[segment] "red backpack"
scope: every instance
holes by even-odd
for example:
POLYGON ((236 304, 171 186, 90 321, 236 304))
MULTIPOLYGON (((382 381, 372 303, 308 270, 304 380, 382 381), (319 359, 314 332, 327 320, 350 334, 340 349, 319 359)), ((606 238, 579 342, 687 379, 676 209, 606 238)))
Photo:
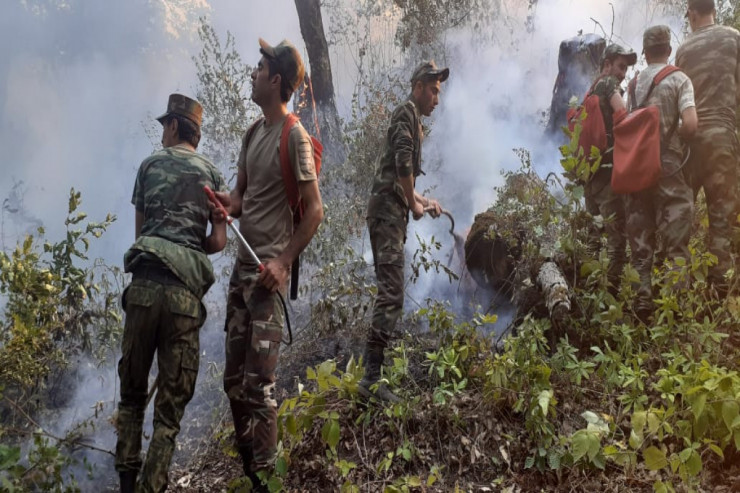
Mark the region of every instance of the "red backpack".
MULTIPOLYGON (((300 195, 298 183, 291 163, 289 151, 289 137, 291 129, 299 119, 294 113, 289 113, 285 119, 282 129, 279 148, 280 154, 281 170, 290 208, 293 214, 293 225, 294 231, 304 215, 304 205, 300 195)), ((315 168, 317 179, 321 169, 323 146, 317 138, 309 135, 312 143, 315 168)), ((291 270, 290 298, 294 300, 298 297, 299 257, 294 260, 291 270)), ((257 126, 265 119, 260 117, 247 131, 247 146, 257 126)))
MULTIPOLYGON (((677 67, 669 65, 656 74, 645 98, 641 104, 630 112, 614 116, 614 139, 613 168, 611 180, 611 187, 615 193, 625 194, 643 191, 657 184, 662 174, 662 157, 663 146, 668 144, 678 124, 678 118, 669 131, 665 143, 661 139, 660 116, 659 108, 654 105, 645 106, 654 88, 673 73, 681 70, 677 67)), ((633 104, 637 103, 635 94, 636 90, 637 76, 629 84, 630 97, 633 104)))
POLYGON ((602 154, 607 151, 608 143, 605 124, 599 101, 599 96, 592 93, 596 85, 603 77, 599 77, 587 92, 581 104, 574 108, 570 108, 567 113, 567 119, 568 127, 571 132, 575 131, 576 124, 580 122, 582 126, 578 144, 586 157, 590 156, 592 147, 596 147, 602 154), (586 115, 585 119, 581 120, 584 110, 586 115))

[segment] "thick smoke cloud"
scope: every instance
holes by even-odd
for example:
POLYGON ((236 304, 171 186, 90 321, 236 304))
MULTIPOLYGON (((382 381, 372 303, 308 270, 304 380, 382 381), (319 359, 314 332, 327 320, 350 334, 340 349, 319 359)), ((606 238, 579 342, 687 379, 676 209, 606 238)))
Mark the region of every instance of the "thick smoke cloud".
MULTIPOLYGON (((459 233, 472 224, 474 215, 487 209, 495 199, 494 187, 502 184, 501 171, 518 169, 520 162, 513 149, 524 148, 530 151, 534 168, 543 179, 550 171, 560 171, 558 144, 545 137, 545 110, 549 109, 554 81, 558 72, 557 62, 559 43, 578 34, 593 32, 641 52, 643 30, 652 24, 668 24, 675 34, 674 49, 683 37, 684 20, 680 14, 665 15, 657 3, 638 0, 615 2, 614 17, 608 0, 540 0, 532 21, 534 29, 528 31, 525 27, 530 12, 524 2, 503 2, 509 17, 504 23, 494 23, 496 43, 481 44, 479 35, 468 29, 453 33, 448 39, 450 79, 442 85, 441 102, 430 119, 432 131, 425 141, 424 150, 427 174, 419 180, 420 188, 432 188, 432 194, 454 215, 459 233), (613 37, 611 30, 612 18, 614 22, 613 37)), ((411 223, 407 252, 416 250, 415 232, 427 239, 433 236, 444 241, 441 258, 452 249, 452 239, 445 231, 450 224, 443 218, 436 222, 427 218, 411 223)), ((422 299, 439 293, 439 276, 425 276, 411 291, 413 298, 422 299)), ((456 299, 457 285, 447 292, 450 299, 456 299)))

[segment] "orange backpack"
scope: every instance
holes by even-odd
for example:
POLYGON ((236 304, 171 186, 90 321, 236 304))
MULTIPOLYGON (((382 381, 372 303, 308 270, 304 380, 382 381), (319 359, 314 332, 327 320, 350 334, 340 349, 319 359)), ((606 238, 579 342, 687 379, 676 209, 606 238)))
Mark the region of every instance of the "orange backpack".
MULTIPOLYGON (((289 151, 289 137, 291 129, 299 119, 294 113, 289 113, 285 119, 282 129, 279 148, 280 152, 281 171, 288 198, 289 205, 293 215, 293 225, 294 231, 304 215, 304 205, 300 195, 298 183, 291 162, 289 151)), ((321 169, 323 147, 319 140, 312 136, 309 136, 312 142, 314 163, 317 179, 321 169)), ((299 272, 299 257, 297 257, 292 265, 291 272, 290 296, 293 300, 297 299, 299 272)), ((247 131, 247 146, 258 124, 265 119, 260 117, 247 131)))
MULTIPOLYGON (((643 191, 657 184, 662 174, 662 156, 663 146, 668 144, 678 124, 678 118, 669 132, 664 143, 661 138, 660 117, 659 107, 653 105, 645 106, 654 88, 669 75, 681 70, 677 67, 669 65, 662 69, 654 78, 643 103, 630 112, 615 115, 614 130, 613 170, 611 180, 611 187, 615 193, 625 194, 643 191)), ((637 76, 629 84, 630 97, 634 105, 637 103, 635 93, 637 76)))
POLYGON ((580 122, 582 126, 578 144, 583 151, 585 157, 590 156, 592 146, 595 147, 603 154, 607 151, 608 143, 603 114, 600 107, 598 95, 592 93, 596 85, 603 77, 599 77, 587 92, 581 104, 574 108, 570 108, 567 113, 567 119, 568 127, 571 132, 575 131, 576 124, 580 122), (586 116, 581 122, 581 115, 585 112, 586 116))

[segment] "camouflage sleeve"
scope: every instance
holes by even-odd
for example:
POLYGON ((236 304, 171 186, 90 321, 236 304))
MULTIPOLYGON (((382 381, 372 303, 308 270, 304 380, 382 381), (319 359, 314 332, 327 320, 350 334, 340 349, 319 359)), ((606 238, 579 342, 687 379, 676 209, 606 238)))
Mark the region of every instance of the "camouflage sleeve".
POLYGON ((691 80, 684 74, 680 74, 683 75, 683 80, 678 87, 678 102, 679 114, 685 110, 691 107, 695 107, 694 89, 691 80))
POLYGON ((145 178, 148 161, 146 159, 140 166, 138 170, 134 186, 131 202, 135 207, 135 210, 143 213, 145 209, 145 197, 144 178, 145 178))
POLYGON ((407 177, 411 175, 413 171, 413 157, 414 145, 413 132, 414 118, 411 109, 405 104, 395 110, 391 119, 390 132, 391 137, 390 142, 395 158, 395 162, 397 173, 399 177, 407 177))
POLYGON ((317 177, 314 160, 314 155, 312 142, 306 130, 300 123, 296 123, 291 129, 289 136, 289 143, 288 148, 291 166, 293 167, 293 171, 298 182, 302 182, 315 181, 317 177))
POLYGON ((619 86, 619 84, 616 78, 612 76, 608 76, 603 78, 595 85, 592 93, 608 101, 612 96, 619 86))
POLYGON ((221 172, 214 166, 212 175, 213 185, 213 189, 217 191, 225 192, 229 192, 229 189, 223 176, 221 172))

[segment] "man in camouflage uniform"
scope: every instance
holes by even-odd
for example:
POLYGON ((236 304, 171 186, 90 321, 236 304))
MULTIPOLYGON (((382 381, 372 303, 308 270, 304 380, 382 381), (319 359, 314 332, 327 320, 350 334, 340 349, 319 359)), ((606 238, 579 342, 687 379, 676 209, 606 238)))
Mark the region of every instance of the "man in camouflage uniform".
POLYGON ((440 84, 449 77, 449 68, 438 69, 432 60, 421 64, 414 72, 411 81, 412 92, 409 97, 393 111, 382 152, 379 157, 368 207, 367 219, 378 289, 372 319, 372 325, 367 339, 364 356, 365 374, 359 385, 359 392, 366 397, 376 396, 382 400, 395 401, 399 399, 382 384, 372 387, 378 382, 384 357, 383 352, 388 345, 403 307, 404 291, 404 246, 409 213, 418 221, 427 210, 435 218, 442 212, 438 201, 422 197, 414 188, 416 179, 421 173, 421 156, 423 136, 421 116, 429 116, 439 102, 440 84))
POLYGON ((120 378, 120 397, 117 425, 116 468, 120 473, 121 492, 133 492, 142 463, 140 455, 143 419, 147 402, 148 378, 155 352, 158 362, 157 391, 154 406, 153 433, 136 491, 157 492, 166 490, 168 471, 185 406, 193 396, 199 361, 199 330, 205 321, 206 311, 200 300, 214 281, 212 266, 206 255, 222 250, 226 241, 225 223, 222 218, 211 217, 207 198, 203 191, 204 185, 216 190, 226 189, 222 176, 209 160, 195 151, 199 142, 202 108, 199 103, 183 95, 171 94, 166 113, 157 119, 163 126, 162 149, 143 161, 138 171, 132 199, 136 210, 135 223, 136 241, 124 256, 124 270, 132 273, 132 281, 122 295, 126 319, 118 370, 120 378), (211 234, 206 236, 209 219, 212 224, 211 234))
MULTIPOLYGON (((615 112, 625 109, 620 85, 625 77, 628 67, 635 64, 637 59, 636 53, 617 44, 611 44, 605 51, 600 74, 594 83, 591 93, 598 96, 607 135, 608 150, 602 157, 601 166, 586 184, 584 192, 587 210, 593 215, 600 215, 604 219, 609 259, 608 279, 610 292, 614 295, 618 292, 621 274, 626 263, 626 242, 624 197, 613 192, 610 185, 611 181, 613 157, 612 152, 614 143, 613 134, 613 116, 615 112)), ((600 246, 600 239, 597 235, 594 241, 589 242, 600 246)))
POLYGON ((740 102, 740 33, 733 28, 715 25, 714 18, 716 13, 714 0, 689 0, 687 14, 692 31, 677 52, 677 64, 690 78, 694 87, 699 126, 698 132, 690 143, 691 155, 688 166, 695 195, 702 186, 705 193, 709 223, 709 251, 717 257, 718 263, 710 269, 709 278, 720 294, 725 294, 729 286, 723 275, 733 266, 730 255, 732 226, 735 222, 737 185, 738 147, 736 121, 736 110, 740 102))
MULTIPOLYGON (((231 216, 240 218, 240 231, 265 266, 260 274, 257 265, 241 245, 230 281, 226 317, 226 366, 224 372, 224 387, 230 402, 234 423, 237 449, 242 459, 244 472, 253 485, 252 491, 268 491, 258 474, 261 470, 267 473, 274 460, 277 449, 277 404, 274 394, 278 359, 284 321, 284 314, 277 292, 285 293, 292 264, 314 235, 323 217, 323 207, 318 186, 311 139, 300 122, 293 123, 288 136, 288 153, 304 208, 304 214, 297 228, 293 231, 293 217, 281 171, 279 144, 288 113, 287 103, 304 78, 305 69, 297 49, 287 40, 273 47, 259 39, 261 58, 252 75, 252 100, 262 109, 263 117, 253 124, 244 136, 237 166, 238 170, 236 188, 230 192, 231 216)), ((225 194, 216 194, 219 198, 229 201, 225 194)))
POLYGON ((666 65, 672 49, 670 45, 671 33, 668 26, 653 26, 645 31, 643 38, 643 49, 649 66, 638 75, 634 100, 631 93, 628 106, 631 111, 643 104, 658 106, 660 113, 661 140, 664 149, 661 155, 662 175, 657 184, 646 190, 628 195, 626 200, 627 220, 627 230, 632 256, 632 262, 641 279, 634 305, 635 315, 646 324, 654 310, 652 286, 652 272, 657 244, 661 245, 665 258, 672 260, 680 256, 688 260, 690 256, 688 248, 693 210, 693 193, 684 175, 682 139, 689 140, 696 131, 697 120, 692 83, 682 71, 671 74, 649 92, 654 78, 666 65), (679 116, 682 123, 678 127, 679 116))

